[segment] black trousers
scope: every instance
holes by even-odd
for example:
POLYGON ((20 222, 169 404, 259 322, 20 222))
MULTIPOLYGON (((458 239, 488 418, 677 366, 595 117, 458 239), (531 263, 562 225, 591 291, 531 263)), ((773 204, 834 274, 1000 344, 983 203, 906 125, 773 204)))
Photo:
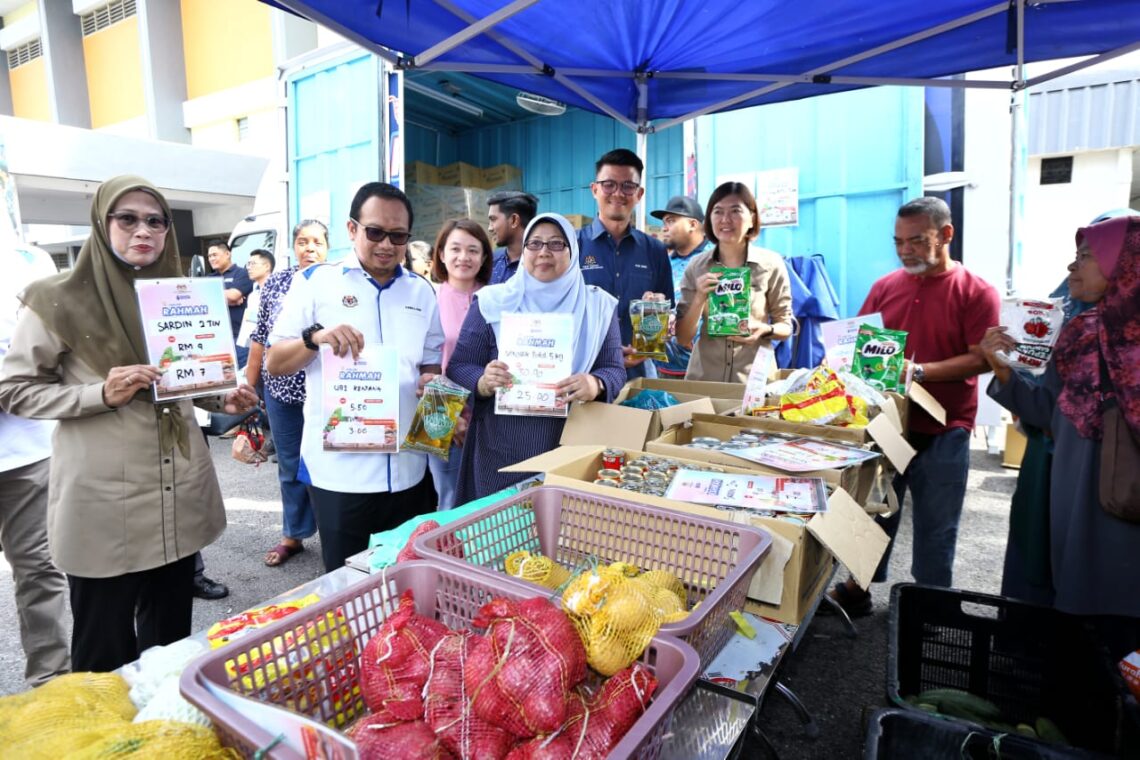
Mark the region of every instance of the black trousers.
POLYGON ((360 493, 347 493, 330 491, 309 485, 310 497, 318 528, 322 551, 322 558, 327 572, 343 567, 348 557, 366 549, 372 534, 394 528, 414 517, 434 510, 436 498, 430 474, 425 474, 424 479, 417 485, 400 492, 360 493))
POLYGON ((192 581, 194 573, 194 555, 154 569, 107 578, 90 578, 68 575, 71 605, 74 623, 71 654, 73 671, 108 672, 137 659, 141 652, 153 646, 170 644, 190 635, 192 623, 192 581))

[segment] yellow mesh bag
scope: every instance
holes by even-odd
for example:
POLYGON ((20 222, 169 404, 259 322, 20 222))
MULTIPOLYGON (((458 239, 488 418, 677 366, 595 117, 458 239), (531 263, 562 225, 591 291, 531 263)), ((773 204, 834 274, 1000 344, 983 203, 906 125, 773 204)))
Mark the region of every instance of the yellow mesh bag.
POLYGON ((658 593, 671 598, 678 609, 681 603, 672 592, 654 586, 639 578, 630 576, 630 566, 622 563, 600 567, 574 578, 563 593, 563 607, 582 640, 590 667, 604 676, 611 676, 636 661, 659 629, 663 616, 653 595, 658 593))
POLYGON ((81 751, 69 756, 73 760, 99 760, 157 758, 164 760, 229 760, 242 757, 235 750, 222 748, 212 729, 178 722, 156 720, 133 724, 127 724, 108 731, 106 737, 81 751))
POLYGON ((76 673, 59 677, 37 689, 10 697, 0 698, 0 744, 3 756, 31 760, 56 760, 60 758, 76 758, 159 757, 165 760, 200 758, 207 760, 236 757, 231 751, 222 750, 213 732, 200 726, 164 721, 130 722, 137 712, 129 697, 129 686, 116 674, 76 673))
POLYGON ((509 575, 535 583, 551 589, 559 589, 570 577, 571 573, 548 557, 531 553, 525 550, 520 550, 508 555, 505 561, 505 569, 509 575))
POLYGON ((651 585, 669 590, 673 593, 684 603, 687 596, 684 585, 678 577, 666 570, 657 569, 648 571, 638 576, 639 579, 651 585))

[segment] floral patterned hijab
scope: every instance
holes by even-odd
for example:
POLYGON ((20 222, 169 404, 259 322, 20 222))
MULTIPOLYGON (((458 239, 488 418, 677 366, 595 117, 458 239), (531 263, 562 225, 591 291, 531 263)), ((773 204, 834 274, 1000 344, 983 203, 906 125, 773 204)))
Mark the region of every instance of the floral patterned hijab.
POLYGON ((1061 411, 1072 422, 1082 437, 1099 440, 1104 432, 1100 401, 1104 395, 1114 395, 1133 434, 1140 439, 1140 216, 1124 216, 1103 221, 1077 230, 1077 245, 1087 244, 1108 282, 1104 297, 1095 307, 1073 318, 1062 331, 1056 348, 1055 362, 1064 386, 1057 400, 1061 411), (1103 389, 1100 364, 1103 355, 1111 387, 1103 389))

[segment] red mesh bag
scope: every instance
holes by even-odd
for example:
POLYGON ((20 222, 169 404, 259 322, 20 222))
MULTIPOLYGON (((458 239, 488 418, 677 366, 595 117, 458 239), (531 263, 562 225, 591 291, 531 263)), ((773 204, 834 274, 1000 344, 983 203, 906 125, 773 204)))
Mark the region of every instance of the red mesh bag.
POLYGON ((483 606, 473 622, 473 627, 486 629, 487 633, 473 645, 464 665, 464 680, 475 714, 521 738, 552 733, 564 724, 568 716, 570 691, 586 677, 586 654, 580 638, 565 614, 545 599, 535 598, 519 602, 503 599, 495 599, 483 606))
POLYGON ((425 720, 449 751, 465 760, 503 760, 516 742, 516 737, 474 714, 469 696, 464 685, 463 668, 472 647, 480 637, 469 631, 448 633, 433 650, 430 674, 424 689, 425 720))
POLYGON ((359 721, 348 734, 356 744, 360 760, 390 760, 395 757, 404 760, 454 760, 454 756, 445 748, 426 723, 422 721, 391 723, 376 715, 369 715, 359 721))
POLYGON ((443 623, 416 614, 412 593, 409 589, 401 596, 396 611, 383 622, 377 633, 366 645, 361 658, 361 688, 365 702, 371 712, 385 722, 420 720, 423 716, 422 691, 430 670, 431 651, 449 630, 443 623))
POLYGON ((561 730, 548 736, 539 736, 516 746, 508 755, 506 760, 577 760, 589 724, 582 720, 586 712, 585 700, 576 692, 572 694, 568 710, 569 718, 561 730))
POLYGON ((658 684, 657 679, 648 669, 638 662, 607 680, 595 698, 589 702, 582 747, 575 760, 603 760, 632 727, 645 711, 658 684))
MULTIPOLYGON (((441 526, 437 521, 428 519, 414 529, 407 542, 397 555, 396 559, 397 563, 410 560, 424 559, 415 552, 414 543, 419 536, 441 526)), ((440 548, 453 555, 462 558, 464 554, 458 540, 453 536, 440 543, 440 548)))

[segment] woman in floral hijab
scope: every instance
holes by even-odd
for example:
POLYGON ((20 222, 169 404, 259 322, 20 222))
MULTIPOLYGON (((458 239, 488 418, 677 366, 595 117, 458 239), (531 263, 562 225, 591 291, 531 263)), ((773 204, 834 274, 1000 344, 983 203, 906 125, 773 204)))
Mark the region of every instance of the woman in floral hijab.
POLYGON ((998 402, 1028 423, 1050 431, 1055 443, 1050 489, 1051 565, 1056 592, 1054 606, 1065 612, 1096 617, 1115 655, 1122 656, 1140 644, 1140 526, 1109 515, 1100 505, 1098 485, 1103 427, 1102 398, 1113 394, 1133 435, 1140 439, 1140 215, 1109 219, 1080 229, 1076 236, 1076 259, 1070 264, 1068 283, 1072 299, 1094 305, 1066 324, 1040 386, 1023 380, 999 359, 998 352, 1012 348, 1014 342, 1003 327, 990 328, 980 347, 996 374, 988 392, 998 402))

